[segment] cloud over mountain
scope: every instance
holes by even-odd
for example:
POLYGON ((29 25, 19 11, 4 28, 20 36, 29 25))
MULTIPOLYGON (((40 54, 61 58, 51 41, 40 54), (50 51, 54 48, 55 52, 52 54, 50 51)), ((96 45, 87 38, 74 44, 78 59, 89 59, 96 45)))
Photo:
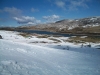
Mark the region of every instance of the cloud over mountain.
POLYGON ((57 15, 52 15, 50 16, 43 16, 43 19, 47 20, 47 22, 55 22, 56 21, 61 17, 57 15))
POLYGON ((15 21, 16 19, 17 23, 22 24, 36 24, 41 22, 41 21, 36 19, 33 17, 26 16, 23 16, 19 17, 13 17, 15 21))

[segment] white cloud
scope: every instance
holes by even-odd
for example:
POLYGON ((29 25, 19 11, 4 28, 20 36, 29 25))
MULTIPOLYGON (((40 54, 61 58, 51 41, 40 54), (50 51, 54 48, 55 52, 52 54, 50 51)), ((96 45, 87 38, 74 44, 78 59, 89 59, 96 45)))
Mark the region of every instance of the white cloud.
POLYGON ((15 16, 18 17, 22 15, 22 10, 19 9, 14 7, 5 7, 2 9, 0 9, 0 13, 3 15, 6 14, 6 17, 1 16, 3 17, 0 19, 1 22, 4 22, 11 21, 13 16, 14 18, 15 16))
POLYGON ((22 12, 23 11, 14 7, 10 8, 11 7, 5 7, 3 10, 3 11, 8 13, 13 16, 19 16, 22 12))
POLYGON ((89 0, 70 0, 70 5, 68 6, 69 8, 69 10, 78 10, 78 7, 89 8, 87 4, 88 1, 89 3, 89 0))
POLYGON ((64 10, 78 10, 80 8, 78 7, 85 8, 89 8, 88 4, 86 4, 92 0, 50 0, 51 2, 55 2, 52 4, 54 4, 58 7, 64 10))
MULTIPOLYGON (((13 18, 14 20, 18 22, 16 23, 23 24, 33 24, 31 25, 36 24, 37 24, 41 22, 41 20, 37 20, 36 18, 28 16, 22 16, 22 10, 19 9, 14 7, 6 7, 2 9, 0 9, 1 14, 2 12, 10 14, 10 17, 14 17, 13 18)), ((33 12, 40 11, 37 9, 32 8, 31 11, 33 12)), ((0 19, 1 22, 3 20, 1 19, 0 19)), ((9 18, 11 19, 13 19, 11 18, 9 18)))
POLYGON ((55 22, 56 21, 61 17, 57 15, 52 15, 50 16, 43 16, 43 19, 47 20, 47 22, 55 22))
POLYGON ((34 25, 36 23, 32 22, 29 22, 26 24, 30 25, 34 25))
POLYGON ((34 12, 38 12, 40 10, 33 8, 31 8, 31 11, 34 12))
POLYGON ((66 10, 65 6, 66 6, 65 2, 63 1, 56 1, 55 4, 59 7, 65 10, 66 10))
POLYGON ((22 16, 20 17, 14 17, 14 21, 15 20, 20 24, 37 24, 41 22, 41 21, 36 19, 33 17, 26 16, 22 16))

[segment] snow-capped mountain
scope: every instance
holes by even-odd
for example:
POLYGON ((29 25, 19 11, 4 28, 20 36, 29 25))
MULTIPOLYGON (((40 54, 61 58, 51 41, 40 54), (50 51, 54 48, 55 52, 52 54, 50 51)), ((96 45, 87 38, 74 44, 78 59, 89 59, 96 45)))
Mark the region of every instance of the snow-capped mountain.
POLYGON ((41 30, 55 32, 66 33, 75 34, 79 34, 77 33, 82 34, 91 34, 95 35, 93 34, 100 35, 100 17, 98 16, 96 17, 92 17, 77 19, 66 19, 58 21, 54 23, 41 24, 35 25, 24 25, 17 27, 14 28, 8 27, 1 28, 3 27, 0 28, 2 30, 11 30, 22 29, 37 30, 41 30))
POLYGON ((64 30, 62 31, 66 30, 70 30, 76 28, 76 27, 89 28, 93 27, 100 26, 100 17, 87 17, 89 18, 75 19, 71 20, 69 19, 61 20, 54 23, 44 24, 36 25, 35 28, 38 29, 42 29, 54 31, 59 31, 64 30))

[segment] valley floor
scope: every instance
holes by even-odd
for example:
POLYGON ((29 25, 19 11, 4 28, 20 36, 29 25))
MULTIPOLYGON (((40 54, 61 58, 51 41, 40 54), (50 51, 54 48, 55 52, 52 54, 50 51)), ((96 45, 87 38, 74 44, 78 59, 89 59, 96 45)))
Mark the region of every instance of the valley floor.
POLYGON ((37 36, 27 37, 20 36, 18 32, 8 31, 1 31, 0 29, 0 35, 1 35, 3 39, 0 39, 0 75, 100 75, 100 49, 96 49, 97 45, 99 46, 99 44, 97 43, 91 43, 91 47, 86 46, 90 43, 83 44, 85 45, 83 47, 82 44, 76 44, 62 41, 69 38, 67 37, 58 37, 40 38, 35 37, 37 36), (54 40, 50 40, 50 38, 56 39, 61 41, 62 42, 55 43, 55 41, 54 40))

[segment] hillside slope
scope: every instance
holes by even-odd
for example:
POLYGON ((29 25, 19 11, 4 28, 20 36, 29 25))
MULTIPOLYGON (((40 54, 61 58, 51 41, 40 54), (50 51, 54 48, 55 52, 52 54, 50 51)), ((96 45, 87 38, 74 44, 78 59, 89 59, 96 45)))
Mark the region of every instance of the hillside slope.
MULTIPOLYGON (((52 48, 51 46, 41 46, 28 43, 27 44, 27 40, 23 42, 22 38, 23 39, 26 39, 23 37, 18 35, 14 32, 0 31, 2 32, 0 32, 3 38, 4 39, 0 39, 0 75, 100 75, 100 50, 96 49, 92 47, 91 48, 87 47, 85 47, 81 48, 80 45, 75 45, 68 43, 69 44, 65 43, 64 42, 64 46, 70 45, 70 49, 68 50, 64 50, 63 51, 62 46, 56 46, 52 44, 52 48)), ((33 37, 33 39, 34 39, 36 40, 37 39, 33 37)))

